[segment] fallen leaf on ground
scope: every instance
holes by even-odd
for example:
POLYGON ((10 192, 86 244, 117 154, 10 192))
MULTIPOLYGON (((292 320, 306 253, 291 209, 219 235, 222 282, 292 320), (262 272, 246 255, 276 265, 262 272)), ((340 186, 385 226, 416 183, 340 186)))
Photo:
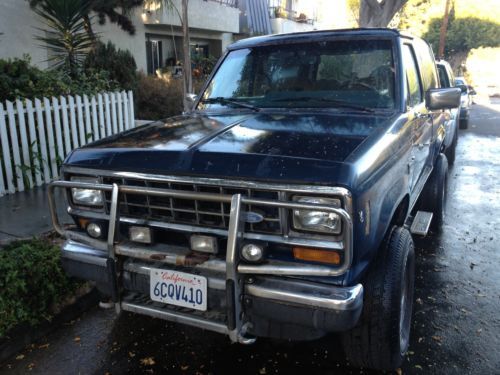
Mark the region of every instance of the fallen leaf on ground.
POLYGON ((48 343, 38 346, 38 349, 45 349, 49 347, 50 345, 51 344, 48 343))
POLYGON ((137 355, 136 354, 132 352, 128 352, 129 357, 133 358, 137 355))
POLYGON ((185 366, 181 366, 181 370, 184 371, 185 371, 190 368, 189 367, 188 365, 183 365, 185 366))
POLYGON ((438 342, 442 342, 442 338, 439 336, 434 335, 433 337, 432 335, 432 339, 438 342))
POLYGON ((74 342, 79 343, 81 340, 81 338, 77 336, 77 337, 74 338, 74 342))
POLYGON ((140 360, 140 363, 145 366, 151 366, 155 365, 155 362, 153 357, 147 357, 140 360))
POLYGON ((263 368, 259 370, 259 374, 263 375, 267 373, 266 370, 265 366, 264 368, 263 368))
POLYGON ((16 360, 20 360, 24 359, 25 356, 22 354, 21 354, 17 356, 16 359, 16 360))

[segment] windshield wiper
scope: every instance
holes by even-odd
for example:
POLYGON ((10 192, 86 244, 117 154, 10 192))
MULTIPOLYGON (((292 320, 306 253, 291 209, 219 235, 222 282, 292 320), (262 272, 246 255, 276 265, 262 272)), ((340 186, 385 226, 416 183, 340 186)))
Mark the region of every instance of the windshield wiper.
POLYGON ((200 99, 201 103, 212 104, 218 104, 227 105, 227 104, 250 109, 256 111, 260 111, 260 108, 257 107, 247 103, 240 102, 237 98, 215 97, 213 98, 200 99))
POLYGON ((366 112, 373 113, 375 110, 372 108, 367 107, 346 102, 341 100, 330 98, 320 97, 305 96, 301 97, 281 98, 270 99, 271 102, 275 102, 298 101, 312 101, 325 102, 333 104, 337 107, 353 109, 366 112))

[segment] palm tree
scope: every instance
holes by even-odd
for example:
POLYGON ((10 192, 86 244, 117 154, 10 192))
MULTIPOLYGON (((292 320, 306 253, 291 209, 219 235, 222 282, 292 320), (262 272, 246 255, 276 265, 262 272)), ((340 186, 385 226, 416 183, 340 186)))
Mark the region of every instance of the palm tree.
MULTIPOLYGON (((95 37, 93 32, 89 14, 91 10, 96 14, 100 24, 104 24, 108 20, 113 23, 115 23, 123 30, 132 35, 135 33, 135 27, 130 18, 130 14, 133 9, 142 5, 146 2, 151 1, 158 3, 165 2, 169 0, 89 0, 90 5, 89 8, 89 13, 83 16, 86 26, 86 30, 90 35, 95 37)), ((36 9, 39 5, 44 3, 46 0, 28 0, 31 7, 36 9)))
POLYGON ((77 75, 78 69, 81 65, 89 49, 93 46, 94 38, 87 32, 86 27, 85 17, 89 15, 92 0, 40 0, 34 10, 40 16, 47 28, 43 29, 39 29, 43 36, 35 36, 36 40, 42 42, 49 52, 50 56, 48 60, 52 62, 54 67, 64 69, 73 77, 77 75))
MULTIPOLYGON (((80 64, 86 53, 96 40, 92 27, 90 12, 96 12, 100 23, 104 24, 107 18, 112 22, 117 24, 125 31, 134 34, 135 28, 130 18, 131 11, 138 6, 153 7, 160 10, 165 6, 171 11, 175 11, 179 18, 183 31, 184 77, 184 93, 192 93, 191 61, 189 43, 189 30, 187 13, 188 5, 188 0, 181 0, 182 7, 181 11, 176 7, 173 0, 28 0, 37 13, 44 19, 51 30, 43 30, 51 36, 36 38, 45 43, 52 54, 51 60, 55 61, 56 65, 68 67, 71 74, 75 74, 75 68, 80 64)), ((188 103, 185 99, 184 104, 185 109, 190 108, 188 103)))

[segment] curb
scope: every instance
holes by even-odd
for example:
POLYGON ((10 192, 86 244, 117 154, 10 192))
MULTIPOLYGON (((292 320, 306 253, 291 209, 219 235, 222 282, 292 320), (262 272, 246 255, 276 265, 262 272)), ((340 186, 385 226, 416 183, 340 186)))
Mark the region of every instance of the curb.
POLYGON ((34 327, 27 325, 22 325, 11 330, 8 334, 8 338, 0 340, 0 364, 15 354, 21 351, 30 344, 51 333, 63 324, 76 319, 84 312, 97 305, 99 301, 99 294, 96 288, 92 288, 89 292, 76 299, 76 302, 66 307, 49 322, 44 322, 34 327))

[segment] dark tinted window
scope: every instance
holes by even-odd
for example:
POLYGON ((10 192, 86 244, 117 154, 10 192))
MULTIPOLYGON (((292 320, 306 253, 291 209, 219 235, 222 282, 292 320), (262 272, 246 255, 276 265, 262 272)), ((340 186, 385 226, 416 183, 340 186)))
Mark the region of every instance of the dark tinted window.
POLYGON ((436 67, 433 53, 428 44, 421 40, 416 39, 413 44, 419 64, 423 85, 424 91, 426 91, 433 88, 437 88, 438 82, 436 67))
POLYGON ((403 56, 405 68, 408 90, 408 105, 412 107, 422 102, 423 101, 422 88, 418 71, 412 48, 407 45, 403 45, 403 56))
POLYGON ((325 108, 356 106, 375 108, 394 108, 395 71, 391 40, 350 40, 348 41, 327 41, 264 46, 238 50, 230 52, 202 95, 203 99, 201 107, 216 108, 225 104, 210 102, 210 99, 225 98, 251 104, 258 107, 325 108))
POLYGON ((450 87, 450 83, 448 75, 446 69, 446 67, 442 65, 437 65, 438 69, 440 83, 441 87, 446 88, 450 87))

